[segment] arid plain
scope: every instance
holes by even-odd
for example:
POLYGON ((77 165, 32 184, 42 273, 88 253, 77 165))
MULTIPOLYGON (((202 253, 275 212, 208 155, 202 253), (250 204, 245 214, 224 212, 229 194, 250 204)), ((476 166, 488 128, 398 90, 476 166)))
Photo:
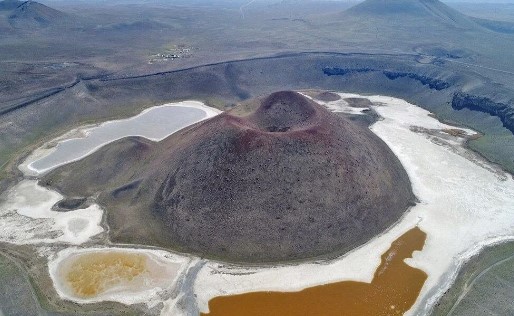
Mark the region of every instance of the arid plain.
POLYGON ((435 0, 369 0, 359 3, 308 1, 303 2, 238 1, 117 2, 25 2, 9 0, 0 2, 1 93, 0 106, 1 265, 0 308, 4 315, 79 314, 223 315, 341 315, 420 315, 480 315, 485 311, 501 314, 514 308, 508 288, 514 237, 514 152, 512 92, 514 27, 506 4, 477 10, 477 5, 447 5, 435 0), (504 296, 491 299, 491 286, 502 289, 504 296), (21 293, 16 304, 12 293, 21 293))

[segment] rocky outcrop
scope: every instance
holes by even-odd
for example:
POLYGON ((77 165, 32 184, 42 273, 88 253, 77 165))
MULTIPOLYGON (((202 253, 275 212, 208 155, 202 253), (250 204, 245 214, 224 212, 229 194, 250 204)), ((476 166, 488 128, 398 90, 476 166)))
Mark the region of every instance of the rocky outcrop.
POLYGON ((454 109, 460 110, 466 108, 471 110, 476 111, 484 112, 497 117, 502 121, 503 125, 513 133, 514 133, 514 105, 512 104, 502 103, 493 101, 489 98, 463 93, 456 93, 453 97, 451 104, 454 109))
POLYGON ((380 72, 384 75, 391 80, 395 80, 401 78, 407 78, 415 80, 428 87, 433 90, 441 90, 449 88, 451 84, 443 80, 409 72, 403 72, 382 70, 370 68, 347 68, 327 67, 323 69, 324 74, 330 76, 343 76, 351 74, 361 73, 376 72, 380 72))
POLYGON ((440 90, 446 89, 450 87, 449 83, 439 79, 413 73, 401 72, 387 71, 383 71, 383 73, 388 79, 393 80, 406 77, 418 81, 422 84, 427 86, 431 89, 440 90))

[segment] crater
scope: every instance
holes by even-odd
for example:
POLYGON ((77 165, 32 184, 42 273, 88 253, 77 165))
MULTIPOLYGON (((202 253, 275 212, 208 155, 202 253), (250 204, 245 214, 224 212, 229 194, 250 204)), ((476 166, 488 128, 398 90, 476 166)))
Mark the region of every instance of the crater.
POLYGON ((159 246, 226 261, 249 262, 278 262, 312 258, 343 253, 367 241, 397 221, 414 200, 409 179, 401 164, 385 143, 376 136, 363 124, 358 124, 327 109, 297 92, 283 91, 245 102, 232 110, 185 129, 158 143, 150 144, 144 151, 132 150, 128 140, 120 140, 99 150, 81 161, 57 169, 44 179, 66 195, 74 196, 82 192, 101 192, 97 200, 107 212, 110 237, 113 242, 133 243, 159 246))
POLYGON ((283 132, 292 131, 300 129, 305 129, 306 125, 312 124, 318 116, 316 104, 312 101, 295 92, 289 91, 285 91, 272 94, 262 100, 259 108, 247 119, 256 125, 261 130, 272 132, 283 132))

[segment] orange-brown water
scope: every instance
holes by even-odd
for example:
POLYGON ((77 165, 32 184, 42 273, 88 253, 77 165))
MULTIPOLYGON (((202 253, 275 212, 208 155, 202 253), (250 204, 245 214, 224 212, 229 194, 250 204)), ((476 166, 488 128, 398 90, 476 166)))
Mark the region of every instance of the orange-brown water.
POLYGON ((93 297, 109 289, 128 282, 141 275, 147 271, 146 262, 146 256, 139 254, 109 252, 107 253, 99 253, 83 255, 79 256, 64 272, 65 279, 76 296, 84 298, 93 297))
POLYGON ((308 316, 374 315, 401 315, 411 308, 418 296, 427 276, 423 271, 410 267, 402 261, 406 258, 410 258, 415 250, 422 250, 427 235, 417 227, 410 230, 393 242, 387 252, 383 254, 381 263, 377 270, 371 283, 347 281, 308 288, 298 292, 258 292, 229 296, 216 297, 209 302, 210 313, 201 315, 218 316, 289 316, 308 316))

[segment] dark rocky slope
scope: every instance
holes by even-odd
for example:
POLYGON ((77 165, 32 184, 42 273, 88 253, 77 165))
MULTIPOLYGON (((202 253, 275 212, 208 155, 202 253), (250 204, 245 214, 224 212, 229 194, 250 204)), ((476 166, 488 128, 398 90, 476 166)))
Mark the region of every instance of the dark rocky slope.
POLYGON ((478 111, 487 113, 493 116, 497 116, 501 121, 505 127, 514 133, 514 107, 512 107, 512 100, 508 103, 496 102, 486 97, 478 96, 460 92, 455 94, 452 100, 452 107, 457 110, 460 110, 466 108, 474 111, 478 111))
POLYGON ((112 239, 117 242, 127 242, 157 245, 227 260, 251 262, 282 261, 308 258, 346 251, 365 242, 395 222, 413 201, 409 179, 399 161, 384 143, 367 129, 333 113, 295 92, 279 92, 263 98, 250 101, 228 112, 175 134, 160 143, 154 143, 138 138, 128 138, 107 146, 83 160, 58 169, 44 178, 42 183, 55 187, 69 196, 100 194, 99 201, 107 210, 112 239))
POLYGON ((0 11, 8 11, 16 9, 19 6, 24 3, 23 1, 13 0, 5 0, 0 2, 0 11))
POLYGON ((323 72, 328 76, 342 76, 361 73, 380 72, 384 75, 391 80, 395 80, 401 78, 407 78, 415 80, 419 82, 423 85, 425 85, 434 90, 441 90, 446 89, 450 87, 450 83, 436 78, 432 78, 424 75, 420 75, 415 73, 404 72, 390 71, 377 69, 367 68, 346 68, 328 67, 324 67, 323 72))
POLYGON ((32 29, 36 29, 64 23, 69 19, 68 15, 62 12, 37 2, 29 1, 25 1, 16 7, 11 13, 8 18, 11 25, 17 28, 32 29))
POLYGON ((474 29, 480 27, 472 18, 465 15, 437 0, 367 0, 358 4, 343 12, 344 16, 375 18, 385 20, 398 17, 419 19, 447 26, 468 29, 474 29))

